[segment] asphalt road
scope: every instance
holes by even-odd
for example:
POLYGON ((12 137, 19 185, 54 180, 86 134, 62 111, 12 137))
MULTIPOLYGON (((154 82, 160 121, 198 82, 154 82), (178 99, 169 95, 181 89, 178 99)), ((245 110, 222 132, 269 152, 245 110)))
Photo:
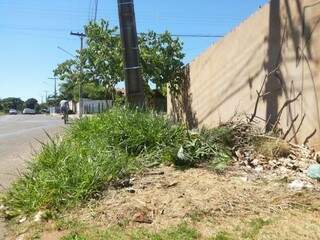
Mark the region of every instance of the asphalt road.
MULTIPOLYGON (((41 145, 38 141, 45 142, 49 140, 45 132, 46 131, 52 136, 62 133, 64 128, 63 120, 58 117, 53 117, 45 115, 6 115, 4 116, 0 116, 0 184, 0 191, 4 190, 18 177, 19 173, 23 171, 25 167, 25 163, 32 158, 32 154, 36 151, 39 151, 41 145)), ((0 219, 0 240, 4 239, 4 226, 0 219)))

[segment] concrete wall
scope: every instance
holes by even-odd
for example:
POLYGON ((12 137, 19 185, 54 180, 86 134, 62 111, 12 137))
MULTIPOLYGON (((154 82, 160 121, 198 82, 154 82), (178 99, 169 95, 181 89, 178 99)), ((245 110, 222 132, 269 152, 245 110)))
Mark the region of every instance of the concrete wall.
POLYGON ((192 126, 196 125, 213 127, 221 122, 229 120, 235 112, 252 114, 257 95, 255 91, 260 89, 266 75, 279 67, 277 71, 268 77, 264 86, 263 93, 269 93, 260 101, 257 115, 264 119, 268 119, 272 125, 279 110, 286 100, 294 98, 301 92, 302 96, 282 113, 281 126, 285 130, 289 127, 292 119, 299 115, 293 131, 298 127, 301 118, 306 115, 301 129, 295 140, 300 143, 317 128, 317 132, 310 143, 315 147, 320 150, 320 57, 320 0, 271 0, 271 2, 260 9, 226 36, 213 45, 202 54, 189 64, 188 75, 184 84, 185 91, 181 94, 182 108, 178 109, 175 102, 169 95, 168 100, 168 110, 173 117, 181 114, 190 122, 192 126))

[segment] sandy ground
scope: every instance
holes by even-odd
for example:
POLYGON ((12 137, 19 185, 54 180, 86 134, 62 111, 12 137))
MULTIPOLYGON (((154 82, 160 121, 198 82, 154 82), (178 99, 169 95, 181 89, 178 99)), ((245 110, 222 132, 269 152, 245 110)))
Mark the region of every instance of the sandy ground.
MULTIPOLYGON (((320 210, 319 189, 304 189, 300 191, 293 191, 288 188, 288 183, 280 179, 269 180, 252 178, 245 173, 232 168, 224 175, 220 175, 201 168, 182 171, 169 167, 163 167, 141 175, 132 176, 127 187, 119 188, 112 187, 105 191, 101 199, 92 201, 64 216, 65 220, 80 222, 89 229, 94 226, 103 229, 115 226, 124 226, 127 230, 139 228, 144 228, 154 231, 159 231, 185 222, 197 229, 201 234, 201 239, 208 239, 222 232, 227 232, 234 239, 288 239, 292 240, 309 239, 320 239, 320 210)), ((42 234, 42 239, 59 239, 64 233, 51 227, 42 234)), ((21 230, 27 227, 21 224, 21 230)))
MULTIPOLYGON (((63 122, 59 117, 52 117, 44 115, 6 115, 4 116, 0 116, 0 182, 1 186, 0 191, 3 191, 14 181, 25 166, 25 162, 31 158, 33 153, 39 149, 40 145, 38 141, 47 142, 46 130, 52 136, 62 132, 64 127, 63 122)), ((4 239, 4 234, 5 230, 3 222, 2 223, 0 218, 0 239, 4 239)))

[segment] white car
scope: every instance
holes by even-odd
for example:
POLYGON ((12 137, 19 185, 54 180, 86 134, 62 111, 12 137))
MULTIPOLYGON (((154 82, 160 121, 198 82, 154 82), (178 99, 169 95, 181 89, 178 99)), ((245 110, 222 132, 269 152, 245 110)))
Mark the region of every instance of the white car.
POLYGON ((15 109, 10 109, 9 112, 10 115, 16 115, 17 114, 17 110, 15 109))
POLYGON ((25 114, 35 114, 35 110, 34 109, 26 108, 25 108, 22 113, 25 114))

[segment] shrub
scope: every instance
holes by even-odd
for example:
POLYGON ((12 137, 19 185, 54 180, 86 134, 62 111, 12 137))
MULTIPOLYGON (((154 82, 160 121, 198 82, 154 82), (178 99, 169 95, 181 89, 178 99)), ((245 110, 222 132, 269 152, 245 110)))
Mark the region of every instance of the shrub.
POLYGON ((91 118, 84 118, 74 123, 67 131, 64 137, 59 139, 52 139, 48 144, 44 144, 41 151, 29 164, 26 172, 9 190, 3 199, 5 204, 9 209, 6 213, 8 217, 12 217, 23 214, 30 214, 40 209, 48 209, 56 211, 60 211, 99 194, 109 182, 123 178, 128 175, 154 165, 167 162, 187 166, 193 166, 207 162, 215 169, 224 169, 230 154, 228 145, 231 132, 226 128, 211 130, 203 130, 195 134, 191 133, 182 125, 175 125, 164 116, 153 112, 124 108, 113 108, 105 113, 91 118), (179 148, 183 150, 184 157, 180 156, 179 148))

